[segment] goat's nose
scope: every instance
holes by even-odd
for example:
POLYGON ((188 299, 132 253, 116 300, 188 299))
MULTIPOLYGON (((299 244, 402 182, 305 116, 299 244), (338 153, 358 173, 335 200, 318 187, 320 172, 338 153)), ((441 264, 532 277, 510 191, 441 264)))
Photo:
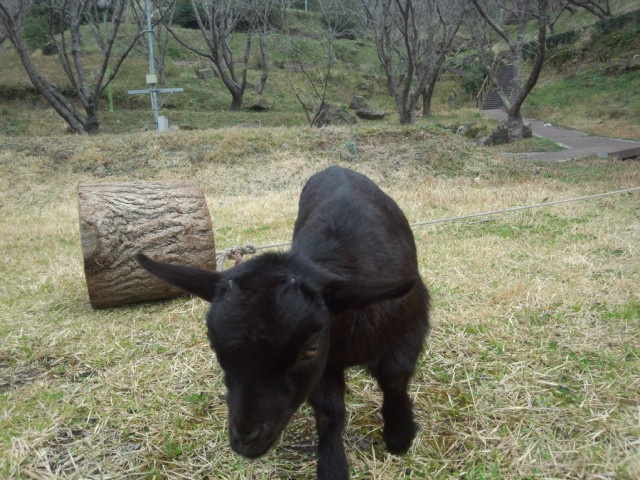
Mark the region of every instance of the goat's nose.
POLYGON ((251 443, 258 438, 262 430, 262 426, 259 426, 253 429, 245 431, 241 431, 237 428, 233 428, 233 435, 238 442, 243 446, 246 446, 251 443))

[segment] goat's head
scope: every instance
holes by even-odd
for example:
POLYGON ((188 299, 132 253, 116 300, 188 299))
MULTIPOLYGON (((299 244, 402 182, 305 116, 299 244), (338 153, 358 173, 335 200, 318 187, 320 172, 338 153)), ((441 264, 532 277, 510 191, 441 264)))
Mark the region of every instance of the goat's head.
POLYGON ((305 401, 320 379, 327 364, 330 345, 330 332, 333 320, 347 310, 361 308, 382 300, 399 297, 410 291, 416 281, 353 283, 337 278, 307 262, 301 261, 291 254, 264 254, 224 272, 209 272, 188 267, 158 263, 139 253, 137 260, 149 272, 212 303, 207 318, 208 337, 224 372, 228 395, 230 444, 237 453, 253 458, 263 455, 277 440, 296 409, 305 401))

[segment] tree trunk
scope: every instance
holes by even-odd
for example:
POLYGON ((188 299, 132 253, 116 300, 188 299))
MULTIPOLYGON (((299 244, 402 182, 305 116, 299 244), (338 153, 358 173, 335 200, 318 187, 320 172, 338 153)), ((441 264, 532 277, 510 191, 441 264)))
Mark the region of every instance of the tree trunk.
POLYGON ((157 300, 179 296, 184 292, 153 277, 137 264, 133 256, 141 251, 159 261, 173 262, 215 271, 216 264, 215 247, 210 216, 202 190, 195 181, 181 181, 78 184, 80 230, 86 282, 92 307, 98 309, 136 302, 157 300))
POLYGON ((415 120, 415 107, 405 107, 400 110, 399 115, 399 123, 402 125, 412 125, 415 120))
POLYGON ((86 109, 87 115, 86 120, 84 123, 84 129, 88 135, 97 135, 99 132, 100 123, 98 115, 98 105, 91 105, 86 109))
POLYGON ((242 104, 243 96, 243 92, 239 94, 232 93, 232 101, 228 109, 228 111, 234 112, 236 111, 240 111, 242 104))
POLYGON ((431 107, 432 99, 435 88, 436 82, 440 75, 431 75, 422 93, 423 112, 422 115, 425 118, 432 116, 431 107))
POLYGON ((398 109, 398 111, 400 118, 400 125, 413 125, 416 116, 415 109, 409 108, 405 105, 404 105, 398 109))
POLYGON ((516 108, 512 108, 507 110, 507 115, 508 139, 509 143, 515 141, 524 139, 524 125, 522 116, 520 110, 519 106, 516 108))
POLYGON ((259 85, 256 92, 260 95, 262 95, 265 88, 269 73, 269 69, 267 53, 266 48, 266 40, 264 34, 262 34, 259 41, 261 58, 261 68, 262 72, 259 85))
POLYGON ((431 116, 432 115, 431 108, 431 95, 427 94, 426 89, 422 96, 423 110, 422 114, 423 118, 426 118, 431 116))

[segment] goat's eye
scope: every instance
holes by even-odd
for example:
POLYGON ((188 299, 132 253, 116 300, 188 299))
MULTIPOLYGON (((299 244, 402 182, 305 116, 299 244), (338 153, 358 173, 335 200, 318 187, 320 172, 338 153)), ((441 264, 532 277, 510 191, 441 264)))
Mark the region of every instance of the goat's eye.
POLYGON ((318 340, 307 346, 305 350, 302 355, 302 360, 309 360, 313 358, 318 354, 320 346, 320 341, 318 340))

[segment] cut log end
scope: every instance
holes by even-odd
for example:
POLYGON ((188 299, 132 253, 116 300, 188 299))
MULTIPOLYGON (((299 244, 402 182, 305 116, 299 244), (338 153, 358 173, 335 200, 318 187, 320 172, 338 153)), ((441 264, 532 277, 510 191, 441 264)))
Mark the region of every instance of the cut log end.
POLYGON ((211 220, 203 193, 196 181, 160 181, 154 182, 134 182, 78 184, 80 232, 85 275, 90 301, 93 308, 104 308, 139 302, 171 298, 184 294, 182 290, 167 284, 149 274, 135 261, 135 255, 141 251, 158 261, 188 265, 208 270, 216 270, 215 246, 211 220))

